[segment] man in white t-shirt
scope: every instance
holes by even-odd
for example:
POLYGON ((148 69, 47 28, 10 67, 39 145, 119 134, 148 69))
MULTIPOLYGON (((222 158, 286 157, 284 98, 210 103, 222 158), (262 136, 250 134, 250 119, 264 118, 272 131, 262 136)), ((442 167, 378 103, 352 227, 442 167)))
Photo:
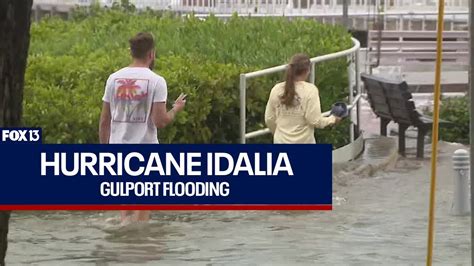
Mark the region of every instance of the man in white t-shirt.
MULTIPOLYGON (((167 87, 165 79, 152 71, 154 66, 155 52, 153 35, 146 33, 139 33, 129 40, 131 54, 133 61, 129 66, 121 69, 109 76, 106 84, 100 121, 99 134, 101 144, 115 143, 120 144, 158 144, 157 128, 164 128, 174 120, 176 114, 184 109, 186 101, 184 93, 178 97, 170 111, 166 109, 167 93, 167 87)), ((149 219, 150 211, 121 211, 122 221, 145 221, 149 219)))

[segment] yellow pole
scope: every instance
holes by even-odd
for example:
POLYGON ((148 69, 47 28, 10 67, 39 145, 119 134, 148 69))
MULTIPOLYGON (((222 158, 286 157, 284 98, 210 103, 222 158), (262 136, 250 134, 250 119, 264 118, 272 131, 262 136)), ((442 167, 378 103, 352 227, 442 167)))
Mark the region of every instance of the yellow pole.
POLYGON ((437 33, 437 53, 435 75, 434 100, 433 122, 432 135, 432 144, 431 167, 431 176, 429 210, 428 244, 427 259, 426 266, 432 266, 433 247, 434 231, 435 207, 436 178, 437 153, 438 145, 439 112, 440 96, 441 65, 442 61, 442 43, 443 39, 442 37, 444 22, 444 0, 438 0, 438 10, 437 33))

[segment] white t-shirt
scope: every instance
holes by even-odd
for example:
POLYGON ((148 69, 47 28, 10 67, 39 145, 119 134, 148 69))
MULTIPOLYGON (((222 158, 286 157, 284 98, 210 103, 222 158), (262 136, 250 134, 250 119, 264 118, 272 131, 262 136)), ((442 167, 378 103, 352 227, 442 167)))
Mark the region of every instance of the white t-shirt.
POLYGON ((107 81, 103 98, 103 101, 110 103, 111 113, 111 129, 109 143, 125 143, 130 144, 153 143, 158 143, 157 130, 151 118, 151 111, 153 102, 166 102, 167 96, 167 87, 165 79, 147 68, 143 67, 125 67, 110 75, 107 81))

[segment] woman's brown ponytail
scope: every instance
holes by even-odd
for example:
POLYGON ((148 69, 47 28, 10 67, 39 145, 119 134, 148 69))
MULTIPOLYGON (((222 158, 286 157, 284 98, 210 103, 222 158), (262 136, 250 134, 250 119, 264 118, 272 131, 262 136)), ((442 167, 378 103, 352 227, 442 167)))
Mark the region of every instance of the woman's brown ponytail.
POLYGON ((295 85, 296 77, 300 76, 305 73, 309 71, 310 67, 310 59, 307 55, 303 54, 297 54, 292 57, 286 72, 285 86, 283 95, 280 98, 282 103, 287 106, 293 106, 294 99, 296 95, 295 85))

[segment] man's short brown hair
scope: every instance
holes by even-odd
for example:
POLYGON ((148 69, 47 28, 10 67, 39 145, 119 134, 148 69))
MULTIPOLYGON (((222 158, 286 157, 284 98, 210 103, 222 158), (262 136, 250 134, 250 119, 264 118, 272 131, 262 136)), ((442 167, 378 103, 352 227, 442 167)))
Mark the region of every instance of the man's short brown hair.
POLYGON ((132 57, 139 59, 145 59, 148 53, 154 49, 155 45, 153 36, 149 33, 144 32, 140 32, 129 40, 130 48, 132 57))

